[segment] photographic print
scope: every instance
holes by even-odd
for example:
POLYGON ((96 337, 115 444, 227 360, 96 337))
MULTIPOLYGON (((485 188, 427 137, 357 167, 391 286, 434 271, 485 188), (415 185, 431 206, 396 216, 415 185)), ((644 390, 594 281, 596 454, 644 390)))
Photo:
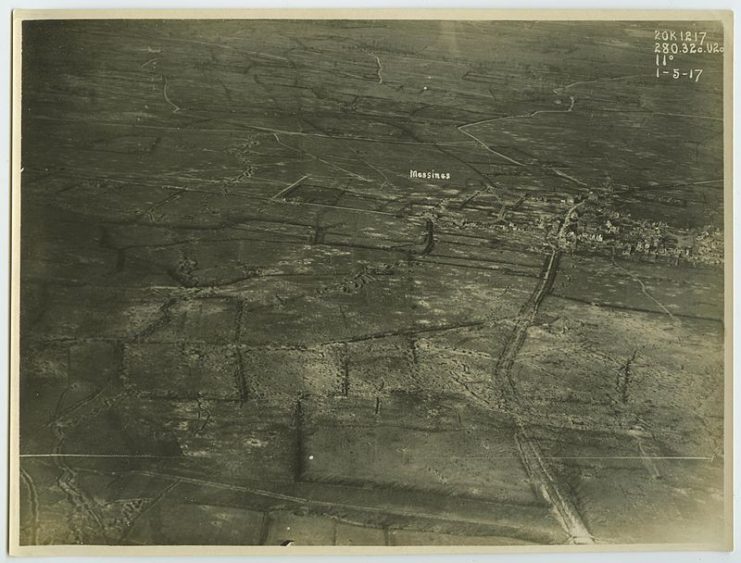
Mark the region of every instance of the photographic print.
POLYGON ((730 549, 729 333, 731 12, 246 12, 21 12, 15 16, 13 352, 11 439, 11 551, 16 554, 89 553, 103 546, 176 549, 191 546, 301 553, 304 547, 470 550, 730 549))

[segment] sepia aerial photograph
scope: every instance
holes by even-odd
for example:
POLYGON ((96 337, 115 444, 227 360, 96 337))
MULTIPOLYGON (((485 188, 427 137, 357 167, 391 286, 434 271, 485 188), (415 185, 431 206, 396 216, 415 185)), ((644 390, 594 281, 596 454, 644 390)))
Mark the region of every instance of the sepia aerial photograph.
POLYGON ((698 12, 696 19, 556 19, 434 18, 420 11, 417 18, 128 18, 18 17, 16 107, 19 143, 14 230, 19 245, 14 289, 19 300, 14 384, 15 455, 11 455, 15 552, 46 546, 271 546, 299 553, 302 546, 418 546, 506 548, 671 546, 727 549, 730 531, 726 385, 729 290, 726 283, 729 189, 728 165, 730 19, 727 13, 698 12))

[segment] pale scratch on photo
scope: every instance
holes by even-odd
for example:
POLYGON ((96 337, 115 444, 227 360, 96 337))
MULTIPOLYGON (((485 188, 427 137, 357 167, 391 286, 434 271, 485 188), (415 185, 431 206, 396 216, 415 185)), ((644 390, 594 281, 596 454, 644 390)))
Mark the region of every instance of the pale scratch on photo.
POLYGON ((180 112, 181 108, 172 101, 169 97, 167 91, 167 87, 168 83, 167 78, 164 74, 162 74, 163 86, 163 95, 164 99, 173 109, 172 113, 180 112))

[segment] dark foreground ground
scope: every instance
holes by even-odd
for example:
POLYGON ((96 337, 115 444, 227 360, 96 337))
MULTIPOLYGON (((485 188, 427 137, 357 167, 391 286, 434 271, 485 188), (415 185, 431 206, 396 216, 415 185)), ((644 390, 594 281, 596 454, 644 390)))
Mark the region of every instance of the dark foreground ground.
MULTIPOLYGON (((23 544, 250 544, 343 545, 714 542, 721 538, 723 496, 722 125, 720 56, 684 57, 683 66, 705 68, 700 82, 655 77, 653 24, 429 22, 97 22, 28 22, 24 28, 22 224, 21 513, 23 544), (409 169, 450 173, 450 180, 409 178, 409 169)), ((673 26, 711 31, 708 40, 723 41, 714 24, 673 26)))

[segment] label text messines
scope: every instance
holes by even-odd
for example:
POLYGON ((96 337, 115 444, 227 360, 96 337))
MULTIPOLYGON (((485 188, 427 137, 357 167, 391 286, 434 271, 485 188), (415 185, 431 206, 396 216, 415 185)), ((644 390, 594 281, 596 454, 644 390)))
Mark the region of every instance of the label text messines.
POLYGON ((687 62, 683 56, 698 55, 718 55, 724 52, 723 44, 719 41, 712 38, 707 31, 667 29, 654 29, 654 48, 656 72, 656 78, 662 78, 666 77, 676 80, 683 78, 688 79, 693 82, 699 82, 704 70, 702 66, 687 62))
POLYGON ((409 178, 423 179, 432 180, 450 180, 451 176, 450 172, 442 172, 433 170, 421 171, 410 169, 409 172, 409 178))

